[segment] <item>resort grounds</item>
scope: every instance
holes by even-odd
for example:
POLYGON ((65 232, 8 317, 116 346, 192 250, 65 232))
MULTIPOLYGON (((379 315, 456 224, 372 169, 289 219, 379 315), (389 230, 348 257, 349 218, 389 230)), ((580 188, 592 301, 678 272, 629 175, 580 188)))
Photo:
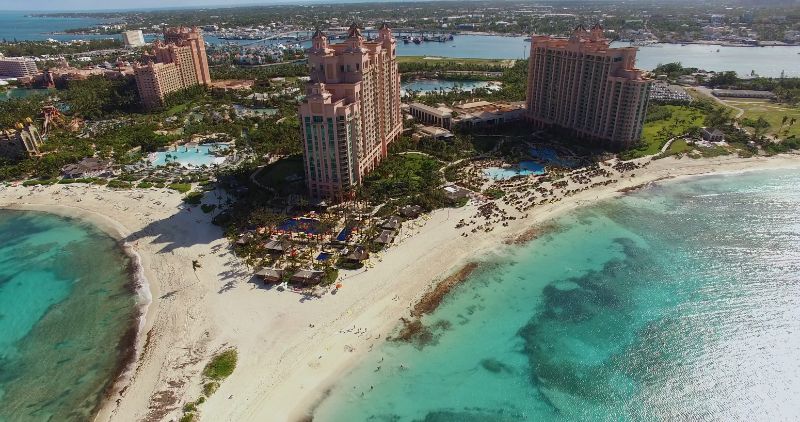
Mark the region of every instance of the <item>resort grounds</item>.
MULTIPOLYGON (((441 209, 409 221, 393 245, 371 257, 365 268, 340 273, 341 289, 326 289, 318 296, 272 288, 253 277, 253 270, 232 253, 232 244, 211 221, 211 216, 185 204, 180 196, 164 190, 142 189, 116 190, 96 185, 0 186, 0 206, 49 212, 90 220, 119 239, 140 257, 145 283, 140 289, 144 310, 136 360, 99 414, 97 420, 155 420, 180 418, 183 406, 203 394, 202 370, 213 354, 234 347, 240 356, 236 370, 202 406, 201 415, 204 420, 303 420, 338 377, 370 352, 375 345, 398 332, 401 318, 410 318, 415 305, 442 280, 500 248, 507 248, 536 236, 551 218, 584 205, 612 198, 662 179, 702 174, 800 166, 797 155, 782 155, 773 157, 643 158, 623 163, 614 160, 563 175, 562 183, 537 182, 537 175, 485 183, 505 191, 499 200, 472 194, 466 207, 441 209)), ((478 170, 465 168, 466 174, 478 170)))

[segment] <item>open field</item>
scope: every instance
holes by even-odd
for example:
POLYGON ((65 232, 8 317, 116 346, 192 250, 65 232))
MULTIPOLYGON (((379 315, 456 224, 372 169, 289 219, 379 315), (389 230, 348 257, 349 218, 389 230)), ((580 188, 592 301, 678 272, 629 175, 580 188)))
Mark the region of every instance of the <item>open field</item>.
POLYGON ((743 110, 742 119, 750 119, 755 120, 762 117, 770 124, 770 129, 766 132, 770 135, 782 138, 793 136, 800 136, 800 122, 791 125, 789 124, 792 118, 800 120, 800 108, 791 106, 786 104, 775 103, 768 100, 744 99, 722 99, 726 104, 743 110), (786 124, 782 125, 782 120, 785 115, 788 119, 786 124))

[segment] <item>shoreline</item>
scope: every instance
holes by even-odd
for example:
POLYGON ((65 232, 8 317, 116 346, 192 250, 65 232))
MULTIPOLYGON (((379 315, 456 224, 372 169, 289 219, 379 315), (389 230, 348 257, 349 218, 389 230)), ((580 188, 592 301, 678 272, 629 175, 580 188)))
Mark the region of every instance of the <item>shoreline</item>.
MULTIPOLYGON (((526 230, 510 234, 503 239, 501 244, 513 247, 529 242, 553 227, 553 219, 579 208, 596 204, 602 201, 621 197, 666 181, 675 183, 683 179, 723 175, 732 175, 757 171, 769 171, 794 168, 800 168, 800 158, 795 154, 773 157, 756 157, 757 160, 734 158, 727 164, 736 168, 709 169, 706 171, 694 172, 690 169, 710 164, 708 159, 696 160, 698 165, 693 166, 677 167, 677 171, 686 173, 665 175, 660 177, 640 177, 636 179, 650 179, 628 186, 608 186, 612 189, 604 195, 599 195, 593 200, 584 201, 572 199, 575 203, 564 207, 540 220, 526 230)), ((338 368, 321 381, 305 395, 295 399, 295 405, 288 414, 287 421, 306 421, 314 419, 316 410, 345 376, 357 366, 364 356, 365 351, 341 363, 338 368)), ((459 260, 460 265, 455 265, 442 273, 438 279, 430 283, 424 295, 411 304, 410 309, 414 309, 425 301, 427 295, 434 294, 442 284, 447 284, 449 279, 456 277, 463 271, 468 271, 467 276, 459 280, 459 284, 469 278, 469 274, 479 271, 484 262, 474 258, 485 253, 487 248, 476 250, 470 255, 459 260)), ((401 316, 385 333, 388 334, 397 330, 405 330, 412 322, 401 316)), ((692 162, 689 157, 674 161, 692 162)), ((414 338, 400 339, 400 341, 414 341, 414 338)), ((571 198, 566 198, 564 202, 570 202, 571 198)), ((435 307, 427 310, 431 312, 435 311, 435 307)), ((447 295, 446 291, 442 298, 447 295)))
POLYGON ((18 211, 37 212, 55 215, 70 220, 75 220, 90 225, 113 239, 119 247, 121 252, 129 259, 128 278, 127 285, 136 299, 136 305, 135 317, 130 326, 122 333, 117 348, 120 352, 115 370, 111 373, 103 392, 103 396, 95 406, 91 416, 93 420, 113 397, 120 394, 126 388, 130 381, 131 373, 141 354, 140 340, 143 335, 149 309, 152 303, 152 295, 141 257, 134 247, 124 240, 129 235, 120 223, 106 216, 81 209, 60 205, 49 205, 46 210, 41 206, 26 204, 10 204, 0 205, 0 209, 18 211))
MULTIPOLYGON (((137 353, 118 389, 102 404, 95 421, 179 419, 184 403, 195 400, 201 393, 201 371, 206 361, 222 344, 238 348, 240 358, 235 371, 199 409, 203 420, 228 421, 273 420, 310 420, 312 412, 342 377, 399 327, 400 318, 408 317, 427 295, 431 304, 447 296, 447 289, 436 288, 445 280, 456 280, 467 264, 485 261, 500 249, 514 248, 544 233, 555 217, 584 206, 617 197, 664 179, 800 167, 800 154, 774 157, 691 159, 666 158, 606 186, 594 188, 531 210, 529 218, 514 219, 508 226, 463 237, 455 223, 476 213, 476 203, 457 209, 442 209, 405 224, 395 244, 374 256, 367 271, 343 271, 339 293, 298 301, 297 295, 282 293, 252 279, 252 271, 237 260, 218 227, 210 225, 210 215, 187 211, 179 196, 164 190, 114 190, 97 186, 52 185, 42 187, 0 186, 0 207, 78 215, 102 229, 115 231, 139 258, 138 266, 149 284, 150 300, 135 342, 137 353), (201 259, 203 267, 193 271, 191 261, 201 259)), ((514 216, 522 214, 501 203, 514 216)))

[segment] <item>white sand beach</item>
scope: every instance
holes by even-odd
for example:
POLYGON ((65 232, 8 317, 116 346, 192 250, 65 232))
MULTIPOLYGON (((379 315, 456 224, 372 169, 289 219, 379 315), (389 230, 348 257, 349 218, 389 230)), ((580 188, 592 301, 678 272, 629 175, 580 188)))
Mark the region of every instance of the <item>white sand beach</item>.
MULTIPOLYGON (((422 295, 450 273, 500 247, 523 232, 571 209, 619 195, 621 190, 672 177, 773 168, 800 168, 798 154, 768 158, 660 159, 611 185, 593 188, 554 203, 538 206, 528 212, 529 216, 496 226, 494 231, 461 236, 464 231, 453 226, 476 213, 475 203, 459 209, 443 209, 403 226, 395 245, 373 257, 366 271, 344 272, 343 287, 337 294, 315 298, 269 288, 251 279, 252 270, 245 267, 230 251, 230 245, 221 232, 199 208, 187 212, 179 194, 160 190, 115 190, 93 185, 56 185, 44 187, 0 186, 0 206, 44 211, 87 219, 123 241, 139 255, 152 298, 138 339, 139 353, 136 362, 97 416, 97 421, 145 421, 178 420, 184 404, 201 396, 201 370, 213 353, 227 347, 236 347, 240 356, 236 370, 207 402, 198 407, 203 421, 278 421, 307 419, 311 408, 339 376, 361 360, 393 330, 422 295), (192 261, 197 259, 203 266, 193 272, 192 261)), ((511 216, 521 216, 514 208, 505 207, 511 216)))

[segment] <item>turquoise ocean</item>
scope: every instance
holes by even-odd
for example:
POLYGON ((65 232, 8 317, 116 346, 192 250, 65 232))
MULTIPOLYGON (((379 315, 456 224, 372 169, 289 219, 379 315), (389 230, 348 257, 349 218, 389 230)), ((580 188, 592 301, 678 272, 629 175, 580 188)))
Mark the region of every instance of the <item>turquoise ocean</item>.
POLYGON ((0 335, 0 422, 46 421, 87 421, 119 371, 124 360, 131 357, 131 346, 136 334, 138 310, 136 296, 131 280, 132 264, 114 239, 89 224, 44 213, 0 210, 0 335))
POLYGON ((479 270, 452 292, 434 313, 423 318, 428 334, 408 343, 389 341, 376 348, 350 373, 341 379, 316 409, 314 421, 513 421, 800 420, 800 267, 800 173, 778 170, 674 180, 562 216, 546 235, 487 259, 479 270))

